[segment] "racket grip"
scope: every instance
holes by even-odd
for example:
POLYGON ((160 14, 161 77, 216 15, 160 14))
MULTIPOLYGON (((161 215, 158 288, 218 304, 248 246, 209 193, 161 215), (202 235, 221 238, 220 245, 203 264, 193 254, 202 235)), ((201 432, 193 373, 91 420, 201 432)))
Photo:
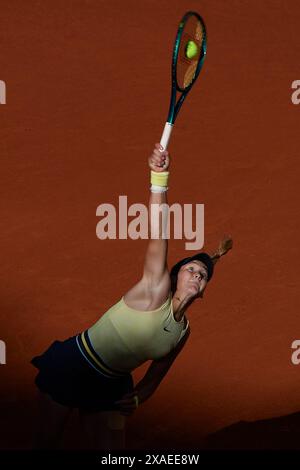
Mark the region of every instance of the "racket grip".
POLYGON ((173 124, 171 124, 168 122, 166 122, 162 136, 160 141, 160 145, 164 148, 162 149, 165 150, 167 149, 171 134, 173 128, 173 124))

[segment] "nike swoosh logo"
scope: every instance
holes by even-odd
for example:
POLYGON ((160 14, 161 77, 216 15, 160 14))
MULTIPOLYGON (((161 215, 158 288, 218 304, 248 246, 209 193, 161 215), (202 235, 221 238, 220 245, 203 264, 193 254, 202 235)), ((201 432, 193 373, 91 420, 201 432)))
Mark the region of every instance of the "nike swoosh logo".
POLYGON ((169 330, 168 330, 165 326, 164 329, 164 330, 168 332, 172 332, 169 330))

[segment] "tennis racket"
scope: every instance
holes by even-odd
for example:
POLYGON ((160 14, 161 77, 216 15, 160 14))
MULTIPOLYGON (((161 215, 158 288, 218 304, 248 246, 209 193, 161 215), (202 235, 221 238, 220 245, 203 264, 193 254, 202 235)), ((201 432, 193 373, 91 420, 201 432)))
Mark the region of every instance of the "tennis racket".
POLYGON ((204 22, 200 15, 194 11, 190 11, 185 14, 181 20, 178 28, 174 45, 172 61, 172 86, 170 103, 168 116, 161 139, 160 144, 166 151, 174 124, 180 109, 185 99, 195 82, 201 70, 206 54, 206 30, 204 22), (177 92, 182 93, 176 103, 177 92))

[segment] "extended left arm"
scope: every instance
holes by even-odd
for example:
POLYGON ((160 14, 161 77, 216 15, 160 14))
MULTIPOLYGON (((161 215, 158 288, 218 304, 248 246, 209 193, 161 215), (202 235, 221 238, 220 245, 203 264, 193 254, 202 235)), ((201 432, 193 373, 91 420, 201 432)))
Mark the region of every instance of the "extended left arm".
POLYGON ((190 328, 189 326, 184 336, 174 349, 164 357, 158 360, 153 360, 148 369, 145 375, 136 386, 133 392, 127 394, 120 400, 116 403, 120 405, 120 409, 125 415, 130 414, 135 410, 136 406, 134 396, 137 395, 139 404, 147 400, 155 391, 165 376, 178 355, 188 340, 190 333, 190 328))
POLYGON ((141 399, 146 396, 145 400, 150 397, 154 393, 172 365, 176 358, 183 348, 187 341, 190 334, 190 328, 188 327, 187 331, 182 339, 172 351, 162 358, 157 360, 153 360, 148 369, 145 375, 137 385, 136 384, 135 391, 142 396, 140 401, 146 401, 141 399))

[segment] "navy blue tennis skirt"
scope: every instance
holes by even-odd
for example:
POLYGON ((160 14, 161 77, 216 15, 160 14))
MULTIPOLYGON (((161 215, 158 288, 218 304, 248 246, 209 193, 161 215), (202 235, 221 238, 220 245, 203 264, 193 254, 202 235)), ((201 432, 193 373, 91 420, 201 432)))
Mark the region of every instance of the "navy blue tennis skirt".
POLYGON ((82 338, 90 353, 92 345, 87 346, 88 337, 87 332, 81 334, 71 337, 64 341, 54 341, 46 351, 42 354, 33 358, 30 363, 40 370, 35 379, 35 383, 40 390, 50 395, 53 400, 67 407, 78 408, 87 412, 92 412, 114 410, 118 410, 118 406, 113 403, 117 400, 121 399, 124 394, 133 391, 134 385, 132 377, 130 373, 117 376, 109 375, 108 368, 101 365, 99 356, 95 357, 95 350, 92 351, 95 362, 85 355, 83 348, 82 338))

